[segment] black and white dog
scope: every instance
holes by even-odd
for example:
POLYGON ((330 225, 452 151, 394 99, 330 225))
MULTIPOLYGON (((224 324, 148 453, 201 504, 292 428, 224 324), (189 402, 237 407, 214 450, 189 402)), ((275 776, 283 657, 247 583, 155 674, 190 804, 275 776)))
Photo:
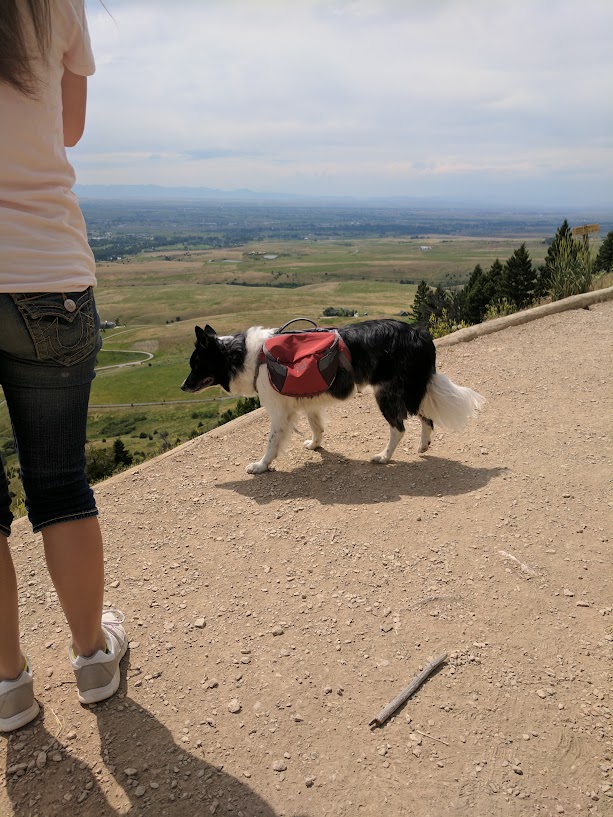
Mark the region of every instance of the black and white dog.
POLYGON ((232 395, 257 396, 272 420, 266 451, 260 461, 248 465, 247 473, 258 474, 266 471, 291 433, 295 413, 305 412, 313 435, 304 444, 309 450, 321 447, 324 428, 321 409, 332 401, 348 399, 360 386, 372 385, 378 406, 390 427, 390 439, 384 450, 371 459, 377 463, 388 463, 405 432, 404 421, 408 415, 418 415, 421 420, 421 437, 418 453, 428 451, 434 425, 457 431, 462 430, 486 400, 472 389, 456 385, 446 376, 436 372, 436 349, 428 332, 394 319, 380 319, 351 324, 337 329, 351 354, 352 371, 339 367, 337 375, 329 390, 318 397, 298 398, 281 395, 270 384, 266 364, 259 363, 264 340, 274 334, 275 330, 258 327, 230 336, 220 336, 208 325, 204 328, 196 327, 196 344, 190 360, 191 372, 180 388, 191 393, 217 384, 232 395))

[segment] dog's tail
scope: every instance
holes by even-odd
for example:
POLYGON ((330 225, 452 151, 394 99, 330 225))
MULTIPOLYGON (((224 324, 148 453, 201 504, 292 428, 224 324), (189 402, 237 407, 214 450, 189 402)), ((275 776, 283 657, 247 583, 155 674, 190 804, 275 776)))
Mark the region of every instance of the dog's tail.
POLYGON ((419 414, 425 418, 432 420, 434 424, 453 431, 460 431, 464 429, 470 420, 484 405, 485 399, 482 395, 469 388, 456 385, 447 376, 438 373, 434 373, 428 384, 425 395, 419 407, 419 414))

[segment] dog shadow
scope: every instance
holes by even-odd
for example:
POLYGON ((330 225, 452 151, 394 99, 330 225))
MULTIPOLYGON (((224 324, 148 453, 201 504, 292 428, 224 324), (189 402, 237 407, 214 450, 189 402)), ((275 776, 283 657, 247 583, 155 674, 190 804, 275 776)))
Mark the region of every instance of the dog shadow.
POLYGON ((474 467, 452 460, 428 455, 411 462, 392 462, 386 465, 354 460, 319 449, 320 461, 305 463, 292 471, 270 471, 255 477, 246 476, 244 479, 215 483, 216 488, 235 492, 264 506, 279 499, 315 499, 323 505, 342 504, 379 504, 383 502, 396 502, 403 497, 431 497, 463 495, 483 488, 492 480, 508 470, 504 467, 474 467))
MULTIPOLYGON (((222 766, 212 765, 176 743, 170 731, 150 712, 126 696, 122 699, 117 697, 93 708, 99 733, 100 755, 91 765, 79 758, 78 737, 72 742, 48 732, 41 716, 30 726, 13 735, 7 746, 7 764, 6 789, 15 817, 36 814, 42 817, 62 817, 71 812, 87 817, 119 817, 125 815, 196 817, 213 814, 217 817, 235 817, 240 813, 254 817, 278 817, 277 812, 245 783, 224 771, 222 766), (25 741, 28 747, 26 760, 35 759, 43 751, 48 754, 43 768, 28 768, 15 775, 16 764, 25 765, 23 749, 19 748, 25 741)), ((127 665, 125 661, 120 689, 125 692, 127 665)))

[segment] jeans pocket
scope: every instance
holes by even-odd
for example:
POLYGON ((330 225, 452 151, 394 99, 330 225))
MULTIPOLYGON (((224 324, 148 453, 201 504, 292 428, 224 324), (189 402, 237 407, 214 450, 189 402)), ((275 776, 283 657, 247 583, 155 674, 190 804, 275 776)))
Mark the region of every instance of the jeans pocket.
POLYGON ((11 295, 26 325, 34 346, 36 356, 39 361, 53 362, 65 366, 71 366, 80 362, 96 352, 98 348, 97 335, 98 320, 93 293, 93 289, 90 287, 81 292, 69 293, 24 293, 11 295))

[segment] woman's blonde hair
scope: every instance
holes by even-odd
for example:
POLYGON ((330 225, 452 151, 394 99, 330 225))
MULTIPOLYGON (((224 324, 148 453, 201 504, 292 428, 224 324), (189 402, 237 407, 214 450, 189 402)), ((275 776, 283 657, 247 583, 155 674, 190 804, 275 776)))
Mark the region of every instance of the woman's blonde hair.
POLYGON ((4 81, 25 95, 32 97, 36 96, 38 81, 32 65, 33 57, 40 56, 45 57, 49 47, 51 32, 50 0, 0 0, 0 81, 4 81), (26 21, 23 14, 26 10, 30 17, 39 54, 29 53, 26 35, 26 21))

